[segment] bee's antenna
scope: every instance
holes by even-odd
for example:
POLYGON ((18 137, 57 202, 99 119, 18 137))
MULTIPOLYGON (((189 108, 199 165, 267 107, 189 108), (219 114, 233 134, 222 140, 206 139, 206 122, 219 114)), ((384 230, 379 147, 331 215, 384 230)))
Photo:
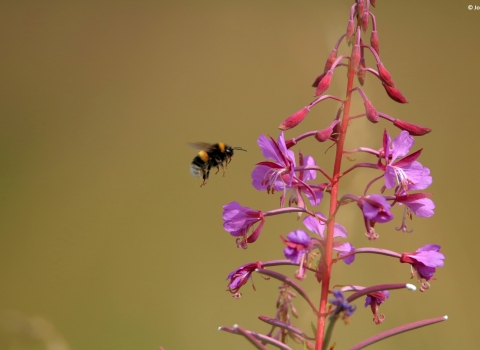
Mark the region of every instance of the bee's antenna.
POLYGON ((246 152, 248 151, 240 147, 235 147, 232 149, 237 150, 241 150, 246 152))

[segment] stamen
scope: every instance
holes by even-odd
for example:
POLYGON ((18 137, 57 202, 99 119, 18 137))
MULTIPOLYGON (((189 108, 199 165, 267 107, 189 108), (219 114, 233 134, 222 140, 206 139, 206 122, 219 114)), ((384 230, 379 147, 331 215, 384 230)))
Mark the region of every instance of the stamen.
POLYGON ((430 284, 427 282, 422 282, 421 286, 420 291, 423 292, 429 289, 430 288, 430 284))

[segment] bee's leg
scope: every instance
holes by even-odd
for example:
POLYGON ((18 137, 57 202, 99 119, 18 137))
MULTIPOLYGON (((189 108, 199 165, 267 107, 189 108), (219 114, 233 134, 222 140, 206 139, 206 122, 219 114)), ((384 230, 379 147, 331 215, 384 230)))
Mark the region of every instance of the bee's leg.
POLYGON ((217 166, 217 172, 214 174, 218 174, 218 173, 220 169, 220 167, 222 168, 223 172, 223 176, 225 175, 225 171, 224 167, 223 162, 219 162, 217 166))
POLYGON ((209 166, 207 170, 203 169, 202 168, 203 178, 203 182, 200 187, 201 187, 207 184, 209 176, 210 167, 209 166))

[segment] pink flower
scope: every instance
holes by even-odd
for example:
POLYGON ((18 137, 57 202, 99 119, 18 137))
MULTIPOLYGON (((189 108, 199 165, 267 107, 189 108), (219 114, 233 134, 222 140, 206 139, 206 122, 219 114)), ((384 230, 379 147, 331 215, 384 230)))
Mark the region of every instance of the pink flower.
POLYGON ((386 188, 394 188, 397 184, 403 191, 414 190, 421 190, 427 188, 432 182, 432 178, 430 175, 430 170, 415 160, 420 156, 422 149, 411 154, 407 155, 414 143, 413 137, 406 131, 402 131, 392 142, 387 131, 385 129, 383 139, 383 147, 384 157, 386 164, 382 164, 380 160, 377 164, 378 168, 385 171, 384 179, 386 188))
POLYGON ((251 274, 257 269, 262 267, 261 262, 252 263, 246 264, 233 271, 228 275, 227 280, 230 279, 228 286, 228 290, 238 298, 238 292, 241 287, 247 283, 247 281, 251 278, 251 274))
POLYGON ((295 156, 293 151, 287 149, 284 138, 283 132, 281 132, 278 138, 278 141, 273 140, 273 138, 268 138, 264 135, 261 134, 257 142, 265 158, 272 160, 272 161, 258 162, 252 173, 252 185, 258 190, 267 190, 268 192, 277 190, 283 190, 287 187, 291 186, 292 181, 295 175, 294 169, 295 165, 295 156))
POLYGON ((372 220, 379 223, 385 223, 392 220, 394 216, 390 212, 391 206, 383 196, 375 194, 374 194, 358 198, 357 204, 362 210, 365 219, 372 220))
POLYGON ((306 273, 305 267, 308 262, 308 256, 311 249, 311 239, 308 234, 301 230, 297 230, 289 233, 286 239, 282 237, 281 238, 286 245, 287 246, 284 250, 284 254, 286 258, 290 260, 291 262, 299 265, 299 270, 296 272, 295 277, 300 280, 304 280, 306 273))
POLYGON ((379 306, 385 302, 388 297, 389 299, 390 293, 387 291, 378 291, 380 292, 375 292, 367 295, 365 303, 365 307, 370 306, 373 314, 374 314, 374 318, 373 320, 377 325, 382 323, 385 319, 385 315, 381 314, 378 314, 378 310, 379 306))
MULTIPOLYGON (((433 244, 428 244, 421 247, 414 252, 408 253, 403 253, 400 259, 400 263, 407 263, 411 264, 412 270, 412 276, 418 273, 419 280, 423 279, 426 281, 432 280, 437 267, 442 267, 444 264, 443 260, 445 259, 444 254, 440 253, 441 246, 433 244)), ((424 282, 420 290, 423 291, 429 288, 429 283, 424 282)))
POLYGON ((224 229, 232 235, 238 237, 237 242, 238 247, 246 248, 248 243, 252 243, 256 241, 259 236, 264 223, 264 216, 262 211, 254 210, 248 207, 243 207, 237 202, 232 202, 222 207, 224 208, 223 217, 224 223, 223 225, 224 229), (253 226, 259 222, 259 225, 253 230, 253 226), (249 236, 248 234, 251 229, 253 231, 249 236))
MULTIPOLYGON (((325 217, 321 213, 317 212, 316 215, 319 218, 324 221, 321 221, 314 217, 310 216, 305 218, 303 222, 307 229, 316 234, 320 236, 320 241, 323 245, 324 239, 324 231, 326 227, 325 221, 326 221, 325 217)), ((354 250, 354 246, 349 243, 342 243, 338 241, 334 241, 333 250, 337 251, 341 257, 348 254, 354 250)), ((335 222, 334 229, 334 238, 347 238, 347 230, 341 225, 335 222)), ((342 260, 348 265, 353 262, 355 258, 354 254, 342 260)))

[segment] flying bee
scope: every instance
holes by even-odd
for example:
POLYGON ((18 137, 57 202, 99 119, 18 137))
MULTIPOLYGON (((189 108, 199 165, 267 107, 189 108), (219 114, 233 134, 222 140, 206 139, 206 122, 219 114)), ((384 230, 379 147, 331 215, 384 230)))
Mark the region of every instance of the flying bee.
POLYGON ((216 166, 218 174, 221 166, 223 172, 223 176, 225 176, 225 171, 233 156, 235 150, 247 151, 240 147, 232 147, 222 143, 217 143, 213 144, 198 142, 200 143, 190 143, 190 146, 201 151, 198 154, 193 160, 190 167, 190 170, 193 176, 204 178, 201 187, 207 183, 209 176, 210 169, 216 166))

